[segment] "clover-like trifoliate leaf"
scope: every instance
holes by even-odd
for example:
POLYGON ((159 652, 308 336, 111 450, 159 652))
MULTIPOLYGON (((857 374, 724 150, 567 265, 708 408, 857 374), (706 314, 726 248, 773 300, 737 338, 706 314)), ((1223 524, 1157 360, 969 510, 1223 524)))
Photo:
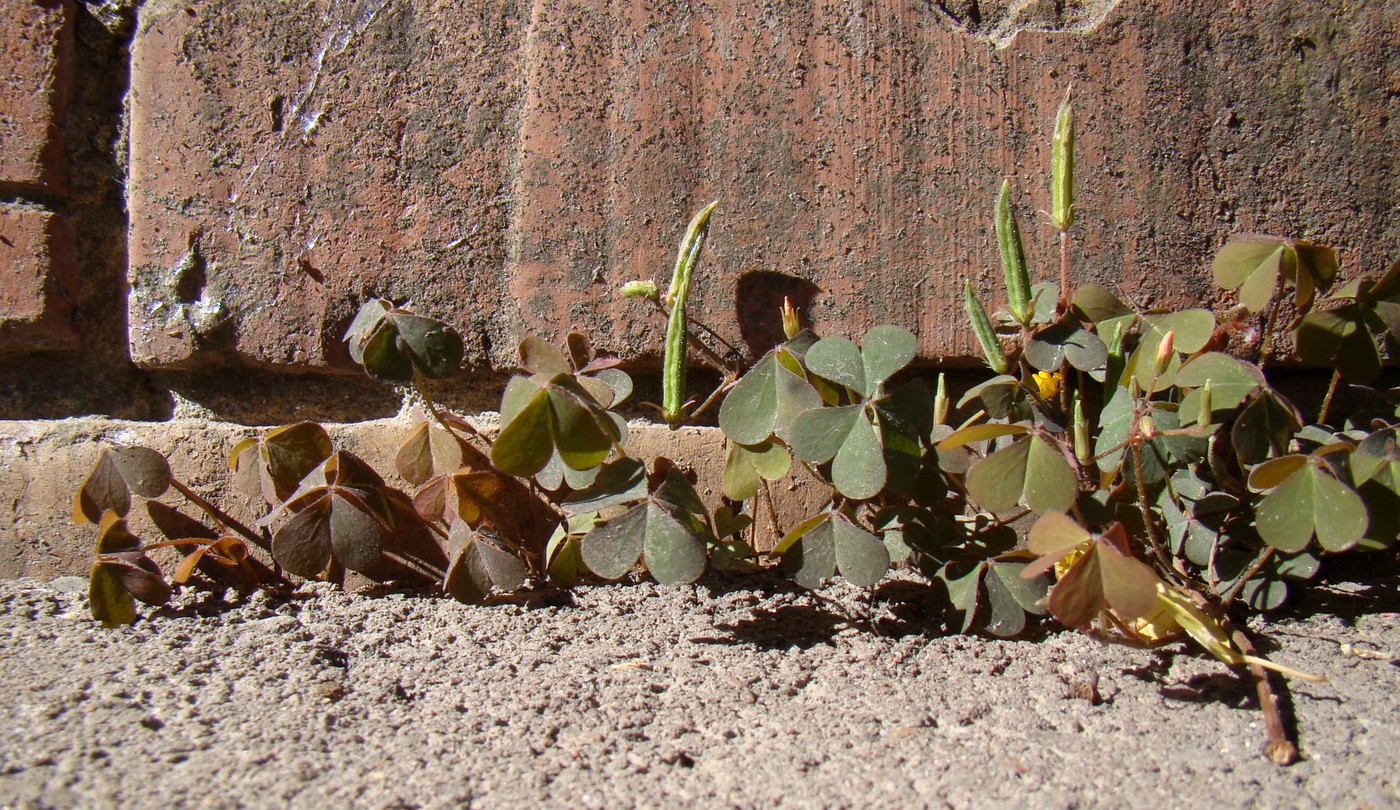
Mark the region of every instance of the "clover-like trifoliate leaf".
POLYGON ((1268 307, 1281 280, 1293 284, 1295 305, 1301 311, 1306 311, 1313 301, 1316 289, 1329 286, 1337 272, 1337 258, 1330 248, 1295 239, 1255 234, 1233 235, 1216 255, 1212 265, 1212 271, 1217 284, 1225 290, 1239 289, 1239 301, 1252 313, 1264 312, 1268 307))
POLYGON ((719 413, 719 426, 730 440, 743 445, 756 445, 774 435, 786 439, 791 423, 799 413, 822 406, 821 397, 807 380, 795 355, 782 346, 765 356, 746 373, 726 396, 719 413))
POLYGON ((726 442, 726 457, 722 483, 725 496, 736 501, 747 500, 756 496, 762 480, 775 481, 788 474, 791 464, 791 459, 786 448, 771 440, 765 440, 755 445, 742 445, 732 441, 726 442))
POLYGON ((1374 381, 1380 374, 1382 362, 1376 334, 1386 332, 1386 327, 1374 314, 1367 311, 1360 303, 1353 302, 1334 309, 1309 312, 1299 322, 1295 339, 1299 358, 1309 364, 1333 367, 1342 377, 1350 382, 1365 384, 1374 381))
POLYGON ((490 530, 473 530, 461 521, 453 524, 449 537, 451 552, 449 566, 443 581, 443 589, 460 603, 479 604, 496 591, 512 592, 523 584, 527 574, 526 567, 518 555, 508 547, 490 530))
POLYGON ((1143 316, 1137 346, 1127 360, 1121 384, 1126 385, 1129 378, 1136 379, 1140 388, 1146 392, 1163 391, 1175 385, 1175 377, 1181 365, 1182 357, 1192 355, 1204 348, 1214 333, 1216 322, 1214 313, 1203 308, 1143 316), (1167 367, 1158 375, 1154 367, 1159 348, 1168 333, 1173 334, 1172 353, 1167 367))
POLYGON ((442 427, 423 421, 414 427, 398 448, 395 458, 395 468, 403 479, 415 487, 436 476, 448 474, 461 468, 463 460, 462 448, 457 438, 442 427))
POLYGON ((676 506, 652 497, 615 518, 597 523, 582 539, 581 556, 585 565, 597 575, 606 579, 619 579, 633 568, 640 558, 654 578, 662 584, 676 584, 692 582, 704 573, 706 538, 696 527, 693 520, 676 506))
POLYGON ((1024 357, 1034 367, 1043 371, 1058 371, 1064 361, 1079 371, 1089 371, 1100 368, 1108 359, 1107 347, 1098 336, 1080 327, 1077 322, 1067 318, 1035 333, 1025 346, 1024 357))
POLYGON ((329 458, 334 451, 333 443, 323 427, 313 422, 302 422, 269 430, 260 436, 239 441, 231 450, 228 459, 236 486, 249 498, 263 497, 269 505, 275 506, 291 496, 305 477, 329 458))
POLYGON ((1077 477, 1061 450, 1041 435, 1031 435, 1001 448, 975 464, 968 473, 966 481, 968 493, 981 509, 995 513, 1007 511, 1020 501, 1037 514, 1069 510, 1077 495, 1077 477))
POLYGON ((1303 551, 1315 536, 1324 549, 1334 552, 1346 550, 1356 544, 1366 533, 1368 522, 1366 505, 1355 491, 1337 479, 1320 463, 1310 463, 1306 459, 1290 475, 1261 499, 1256 509, 1256 524, 1260 537, 1273 548, 1288 553, 1303 551))
POLYGON ((816 521, 809 520, 790 533, 779 545, 784 567, 798 584, 808 588, 816 588, 837 571, 850 582, 860 587, 872 587, 883 578, 890 565, 889 551, 883 542, 839 513, 829 512, 821 514, 816 521))
POLYGON ((875 326, 866 336, 863 346, 859 348, 846 338, 826 338, 819 341, 808 350, 804 359, 807 368, 824 379, 845 386, 864 398, 874 397, 882 384, 909 363, 915 355, 917 343, 912 333, 901 327, 890 325, 875 326))
POLYGON ((556 452, 565 465, 576 470, 590 469, 601 463, 624 436, 616 421, 568 374, 558 374, 551 377, 516 377, 509 383, 502 405, 503 427, 492 448, 491 459, 496 469, 511 475, 526 477, 542 471, 556 452))
POLYGON ((1210 352, 1196 357, 1180 367, 1175 380, 1176 386, 1186 391, 1181 400, 1179 411, 1182 425, 1198 422, 1201 402, 1201 389, 1206 383, 1210 384, 1210 412, 1232 411, 1248 396, 1266 382, 1263 374, 1257 366, 1217 352, 1210 352))
POLYGON ((371 376, 389 383, 412 384, 415 371, 425 377, 436 378, 445 376, 460 367, 465 351, 464 343, 457 332, 441 321, 398 309, 385 299, 377 299, 364 303, 345 334, 352 359, 361 364, 371 376))
POLYGON ((860 500, 874 497, 884 488, 887 478, 887 469, 878 432, 865 405, 851 405, 813 409, 800 414, 794 422, 791 434, 791 443, 794 454, 803 460, 815 463, 832 462, 831 481, 839 492, 849 498, 860 500))

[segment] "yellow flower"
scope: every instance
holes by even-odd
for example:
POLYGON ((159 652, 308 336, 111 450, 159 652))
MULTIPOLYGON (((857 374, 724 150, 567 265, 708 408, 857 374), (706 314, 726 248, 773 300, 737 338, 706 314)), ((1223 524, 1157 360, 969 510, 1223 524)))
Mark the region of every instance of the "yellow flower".
POLYGON ((1060 372, 1048 372, 1042 371, 1034 373, 1033 380, 1043 400, 1049 400, 1055 397, 1060 390, 1061 376, 1060 372))

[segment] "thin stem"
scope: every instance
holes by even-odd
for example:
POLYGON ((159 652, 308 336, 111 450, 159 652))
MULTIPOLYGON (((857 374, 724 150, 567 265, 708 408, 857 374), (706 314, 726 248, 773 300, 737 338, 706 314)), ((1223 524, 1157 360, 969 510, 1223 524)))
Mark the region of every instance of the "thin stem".
MULTIPOLYGON (((1289 739, 1278 697, 1264 667, 1252 660, 1247 665, 1255 684, 1258 700, 1264 717, 1268 741, 1265 748, 1265 755, 1277 765, 1285 766, 1295 763, 1299 757, 1296 745, 1289 739)), ((1234 626, 1227 617, 1221 617, 1221 625, 1230 633, 1231 639, 1247 658, 1258 659, 1258 653, 1249 637, 1240 629, 1234 626)))
POLYGON ((1267 356, 1269 347, 1277 316, 1283 298, 1284 286, 1280 283, 1277 287, 1269 308, 1269 312, 1264 331, 1261 337, 1259 349, 1256 355, 1255 364, 1262 366, 1267 356))
POLYGON ((260 547, 270 551, 270 546, 261 535, 256 533, 209 502, 181 482, 172 477, 170 482, 172 487, 209 517, 221 531, 232 529, 260 547))
POLYGON ((729 391, 734 385, 736 381, 730 373, 726 372, 725 379, 696 409, 689 413, 685 421, 672 426, 674 428, 679 427, 686 423, 690 422, 701 415, 719 399, 721 395, 729 391))
POLYGON ((1340 380, 1340 371, 1334 370, 1325 396, 1320 408, 1318 416, 1316 421, 1319 426, 1325 424, 1327 415, 1340 380))
POLYGON ((1273 557, 1274 548, 1266 545, 1257 556, 1246 573, 1244 573, 1221 599, 1222 604, 1226 609, 1233 603, 1247 582, 1260 572, 1265 564, 1273 557))
POLYGON ((1069 301, 1068 272, 1069 259, 1068 250, 1068 231, 1059 231, 1061 260, 1060 267, 1060 295, 1057 304, 1057 314, 1062 314, 1068 310, 1069 301))
POLYGON ((460 442, 465 442, 469 439, 474 439, 485 445, 485 449, 489 452, 490 442, 483 436, 468 422, 464 419, 450 420, 438 409, 432 397, 428 391, 426 381, 415 369, 413 376, 413 388, 422 400, 432 418, 450 434, 460 442), (463 436, 459 429, 464 430, 467 435, 463 436))
MULTIPOLYGON (((732 365, 722 358, 687 328, 686 332, 688 343, 700 353, 718 370, 728 372, 732 370, 732 365)), ((651 299, 653 303, 664 316, 669 317, 669 312, 659 300, 651 299)), ((702 324, 696 323, 693 319, 687 318, 687 324, 693 323, 703 328, 713 336, 714 332, 702 324)), ((716 335, 716 339, 725 342, 716 335)))
POLYGON ((1150 545, 1162 568, 1173 580, 1177 580, 1179 575, 1166 552, 1164 538, 1162 538, 1147 498, 1147 491, 1143 481, 1143 472, 1141 442, 1137 441, 1131 445, 1135 477, 1134 483, 1137 495, 1138 506, 1142 516, 1150 545))

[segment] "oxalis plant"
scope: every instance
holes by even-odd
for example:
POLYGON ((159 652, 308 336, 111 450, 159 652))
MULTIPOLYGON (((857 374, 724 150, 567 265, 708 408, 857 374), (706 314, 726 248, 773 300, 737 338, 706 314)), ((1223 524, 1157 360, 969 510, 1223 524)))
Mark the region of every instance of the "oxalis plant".
POLYGON ((1074 112, 1067 94, 1053 131, 1049 222, 1059 235, 1058 281, 1032 282, 1009 180, 996 197, 993 216, 1007 299, 992 315, 966 283, 965 313, 993 375, 953 400, 941 373, 932 387, 907 369, 916 354, 916 338, 902 326, 878 325, 857 341, 803 329, 792 306, 783 305, 784 342, 742 368, 687 311, 715 204, 698 212, 683 234, 669 287, 641 279, 621 288, 666 321, 660 417, 673 428, 715 415, 725 438, 722 504, 707 504, 683 470, 667 458, 638 458, 627 449, 628 425, 617 411, 634 389, 619 361, 573 333, 560 345, 529 335, 519 345, 519 369, 505 389, 494 437, 436 404, 427 386, 459 369, 464 343, 451 326, 383 300, 366 302, 346 333, 351 356, 374 378, 416 390, 427 410, 397 450, 395 469, 413 491, 397 489, 313 422, 284 426, 237 443, 228 455, 233 482, 264 517, 245 526, 172 477, 164 456, 145 447, 105 447, 75 496, 74 518, 98 525, 90 593, 93 618, 112 626, 134 621, 136 600, 158 606, 195 575, 228 585, 359 577, 437 587, 463 602, 484 602, 529 584, 616 580, 645 572, 664 585, 694 582, 709 569, 749 571, 775 561, 803 587, 815 588, 834 575, 871 589, 896 565, 923 573, 952 630, 1014 637, 1042 615, 1106 640, 1149 647, 1185 636, 1254 680, 1267 723, 1267 756, 1284 765, 1296 759, 1267 670, 1314 679, 1261 658, 1238 622, 1251 611, 1272 611, 1337 553, 1386 549, 1400 532, 1399 395, 1372 387, 1400 337, 1400 261, 1383 276, 1341 283, 1334 251, 1295 238, 1235 235, 1216 254, 1211 273, 1239 302, 1223 318, 1206 309, 1142 310, 1094 283, 1070 289, 1069 247, 1074 221, 1074 112), (1271 383, 1261 366, 1284 333, 1302 361, 1335 369, 1317 415, 1310 420, 1271 383), (788 524, 775 506, 769 484, 794 474, 830 492, 823 509, 788 524), (1333 395, 1343 384, 1373 396, 1376 412, 1329 419, 1333 395), (722 374, 716 389, 695 397, 685 383, 689 357, 702 358, 722 374), (126 525, 134 492, 164 538, 145 543, 126 525), (161 547, 181 553, 170 574, 148 556, 161 547), (158 500, 173 488, 199 518, 158 500))

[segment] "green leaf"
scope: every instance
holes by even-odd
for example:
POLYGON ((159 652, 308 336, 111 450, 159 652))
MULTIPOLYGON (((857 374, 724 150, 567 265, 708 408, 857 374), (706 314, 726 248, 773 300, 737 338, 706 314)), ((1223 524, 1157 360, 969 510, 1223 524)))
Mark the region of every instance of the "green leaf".
POLYGON ((1089 371, 1102 367, 1107 360, 1107 348, 1101 339, 1069 320, 1065 320, 1037 332, 1026 345, 1023 355, 1033 367, 1043 371, 1057 371, 1065 361, 1078 370, 1089 371))
POLYGON ((1024 500, 1027 507, 1038 514, 1067 510, 1072 506, 1077 495, 1077 478, 1072 468, 1061 451, 1041 436, 1033 436, 1027 456, 1025 473, 1024 500))
POLYGON ((1301 552, 1315 535, 1325 550, 1336 552, 1346 550, 1357 543, 1366 533, 1368 522, 1366 507, 1358 494, 1315 464, 1306 464, 1261 499, 1257 507, 1256 524, 1261 538, 1272 547, 1287 553, 1301 552))
POLYGON ((1040 614, 1045 612, 1037 604, 1045 595, 1049 587, 1048 578, 1041 576, 1026 580, 1019 575, 1027 566, 1023 563, 993 561, 987 564, 987 573, 983 578, 989 612, 985 627, 988 632, 1003 638, 1019 635, 1026 627, 1026 613, 1040 614))
POLYGON ((302 422, 266 431, 261 437, 240 442, 230 454, 230 466, 234 473, 235 482, 248 497, 256 497, 260 494, 271 505, 277 505, 291 496, 304 478, 323 463, 333 454, 334 446, 323 426, 313 422, 302 422))
POLYGON ((555 448, 566 465, 577 470, 589 469, 598 465, 605 459, 622 437, 616 425, 603 409, 581 388, 571 375, 556 375, 547 386, 551 410, 550 431, 555 448))
POLYGON ((792 450, 797 457, 805 461, 821 464, 834 458, 846 441, 863 410, 863 405, 850 405, 837 407, 815 409, 804 412, 794 422, 791 438, 792 450))
POLYGON ((591 485, 573 493, 562 502, 561 507, 569 514, 597 513, 607 508, 641 500, 647 496, 647 481, 645 465, 640 461, 629 457, 617 459, 601 466, 591 485))
POLYGON ((1271 459, 1260 464, 1251 471, 1248 480, 1248 487, 1255 492, 1261 492, 1278 486, 1291 477, 1301 468, 1309 463, 1309 456, 1295 454, 1271 459))
POLYGON ((1143 391, 1165 391, 1176 384, 1175 379, 1183 355, 1189 356, 1201 350, 1213 335, 1216 324, 1215 315, 1210 310, 1195 309, 1145 316, 1142 322, 1142 330, 1137 347, 1127 361, 1124 379, 1135 378, 1143 391), (1160 374, 1154 375, 1154 361, 1162 341, 1168 333, 1173 333, 1173 351, 1170 366, 1160 374))
POLYGON ((822 521, 802 534, 783 554, 784 567, 799 585, 809 588, 816 588, 836 571, 858 587, 872 587, 881 580, 889 568, 889 554, 883 542, 877 537, 867 532, 836 513, 827 513, 822 521))
POLYGON ((997 451, 974 465, 968 474, 966 482, 969 494, 982 509, 995 513, 1007 511, 1023 500, 1027 507, 1038 513, 1068 510, 1073 503, 1077 493, 1077 480, 1072 469, 1060 451, 1041 436, 1032 435, 997 451))
POLYGON ((402 384, 412 383, 414 371, 431 378, 445 376, 459 367, 464 355, 464 344, 457 332, 443 322, 395 308, 390 302, 380 299, 367 302, 362 306, 345 335, 352 359, 363 365, 370 375, 387 382, 402 384))
POLYGON ((1262 387, 1248 398, 1239 413, 1231 430, 1231 443, 1242 465, 1249 466, 1263 461, 1271 455, 1281 455, 1286 454, 1291 437, 1301 428, 1301 417, 1293 406, 1270 388, 1262 387))
MULTIPOLYGON (((491 448, 491 463, 501 472, 526 478, 544 469, 554 452, 551 430, 550 396, 548 391, 542 388, 536 388, 529 400, 518 408, 503 428, 491 448)), ((523 390, 524 386, 518 386, 517 391, 523 390)))
POLYGON ((1200 405, 1200 388, 1208 382, 1211 386, 1210 408, 1212 412, 1231 411, 1262 385, 1266 384, 1264 376, 1258 367, 1218 352, 1211 352, 1195 357, 1179 368, 1175 381, 1176 386, 1189 392, 1182 398, 1179 411, 1182 415, 1182 424, 1191 424, 1197 421, 1200 405))
POLYGON ((450 563, 443 584, 444 590, 459 602, 474 604, 481 603, 494 591, 514 591, 525 582, 527 571, 521 559, 489 531, 474 531, 459 521, 453 525, 449 540, 453 550, 450 563))
POLYGON ((615 519, 599 523, 584 537, 581 550, 584 563, 596 574, 607 579, 617 579, 624 575, 642 558, 651 574, 662 584, 675 584, 695 581, 703 572, 705 564, 705 541, 695 531, 692 523, 680 516, 674 508, 653 498, 615 519))
POLYGON ((1029 428, 1025 425, 1017 424, 981 423, 958 429, 938 442, 936 446, 939 451, 951 450, 971 444, 1011 435, 1022 435, 1028 432, 1029 428))
POLYGON ((982 509, 995 513, 1004 512, 1014 507, 1020 499, 1025 485, 1027 461, 1031 445, 1030 438, 1023 438, 1008 446, 998 450, 974 464, 967 475, 966 484, 970 495, 982 509))
POLYGON ((547 341, 535 335, 528 335, 521 342, 518 348, 520 367, 531 374, 542 374, 550 376, 571 373, 572 368, 562 352, 547 341))
POLYGON ((814 373, 830 381, 851 389, 863 397, 868 397, 870 393, 867 387, 866 373, 860 350, 855 343, 845 338, 833 337, 820 340, 808 350, 805 359, 806 367, 814 373))
POLYGON ((841 447, 832 461, 832 483, 841 494, 851 499, 862 500, 875 497, 885 486, 888 471, 878 431, 869 419, 868 411, 862 407, 841 447))
POLYGON ((416 487, 433 477, 450 473, 462 467, 463 457, 461 446, 455 437, 445 429, 425 422, 417 423, 395 453, 395 467, 400 476, 411 485, 416 487))
POLYGON ((1285 239, 1268 236, 1247 234, 1232 236, 1217 254, 1212 265, 1212 272, 1218 286, 1228 290, 1241 288, 1240 301, 1252 314, 1262 312, 1268 308, 1282 272, 1282 262, 1286 247, 1285 239))
POLYGON ((1115 318, 1132 315, 1132 310, 1107 289, 1097 284, 1084 284, 1075 291, 1072 306, 1081 320, 1097 324, 1115 318))
POLYGON ((1353 303, 1333 310, 1308 312, 1300 321, 1296 335, 1296 345, 1299 358, 1308 364, 1334 367, 1346 381, 1363 384, 1373 382, 1379 375, 1382 363, 1377 343, 1366 322, 1364 311, 1359 304, 1353 303))
POLYGON ((967 391, 956 405, 961 409, 974 400, 980 400, 985 411, 990 418, 997 419, 1006 418, 1010 413, 1013 406, 1023 399, 1024 395, 1016 378, 1008 375, 1000 375, 975 386, 967 391))
MULTIPOLYGON (((861 352, 864 368, 864 375, 870 388, 883 383, 906 366, 914 358, 917 348, 916 338, 910 331, 902 327, 887 324, 875 326, 867 333, 862 344, 861 352)), ((866 396, 874 395, 871 390, 866 396)))
POLYGON ((787 360, 800 369, 792 355, 783 348, 767 354, 745 375, 727 395, 719 413, 719 425, 728 438, 740 444, 755 445, 775 434, 785 437, 792 422, 801 412, 821 407, 821 398, 812 386, 782 361, 787 360))
POLYGON ((777 480, 787 475, 791 465, 791 458, 786 449, 772 441, 765 441, 749 447, 730 441, 726 448, 726 462, 723 477, 723 489, 726 496, 732 500, 741 501, 755 497, 761 480, 777 480))
POLYGON ((136 616, 135 601, 123 585, 120 578, 111 566, 98 563, 93 566, 90 572, 89 589, 89 610, 94 620, 109 628, 134 623, 136 616))

